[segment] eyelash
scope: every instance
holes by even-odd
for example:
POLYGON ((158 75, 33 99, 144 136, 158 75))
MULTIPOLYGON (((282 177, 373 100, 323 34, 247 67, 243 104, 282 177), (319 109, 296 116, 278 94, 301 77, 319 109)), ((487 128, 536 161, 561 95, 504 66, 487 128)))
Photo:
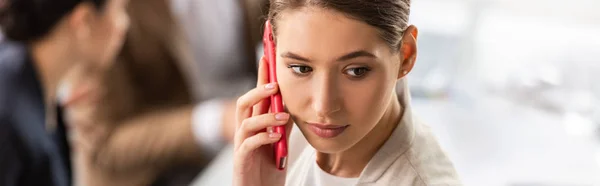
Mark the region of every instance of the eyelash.
POLYGON ((308 75, 309 72, 312 72, 312 68, 308 66, 304 65, 288 65, 288 68, 291 69, 294 74, 298 76, 304 76, 308 75), (302 70, 299 68, 307 68, 310 70, 307 72, 298 72, 302 70))
MULTIPOLYGON (((371 68, 367 67, 356 67, 352 68, 348 68, 344 70, 344 74, 348 75, 350 78, 357 79, 363 78, 366 74, 372 70, 371 68), (345 72, 349 72, 354 71, 356 70, 363 70, 363 73, 359 75, 351 75, 345 72)), ((301 77, 309 75, 309 73, 313 71, 312 67, 305 65, 299 65, 296 64, 292 65, 288 65, 288 68, 291 69, 294 74, 301 77)))
POLYGON ((344 71, 347 72, 358 70, 364 70, 364 72, 362 74, 358 75, 351 75, 347 73, 344 73, 350 77, 350 78, 359 79, 365 77, 371 70, 370 68, 366 67, 356 67, 352 68, 349 68, 344 71))

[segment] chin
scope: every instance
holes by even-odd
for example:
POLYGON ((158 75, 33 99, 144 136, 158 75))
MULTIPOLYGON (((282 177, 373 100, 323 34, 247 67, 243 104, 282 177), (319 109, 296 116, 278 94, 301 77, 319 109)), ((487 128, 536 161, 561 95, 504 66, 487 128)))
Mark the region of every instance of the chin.
POLYGON ((316 135, 311 133, 310 131, 301 129, 305 137, 308 142, 313 148, 319 152, 324 153, 331 154, 345 151, 350 148, 354 145, 353 140, 352 140, 348 138, 349 136, 343 134, 334 138, 322 138, 316 135))
POLYGON ((331 145, 315 143, 308 143, 317 151, 321 153, 332 154, 342 152, 349 148, 341 145, 331 145))

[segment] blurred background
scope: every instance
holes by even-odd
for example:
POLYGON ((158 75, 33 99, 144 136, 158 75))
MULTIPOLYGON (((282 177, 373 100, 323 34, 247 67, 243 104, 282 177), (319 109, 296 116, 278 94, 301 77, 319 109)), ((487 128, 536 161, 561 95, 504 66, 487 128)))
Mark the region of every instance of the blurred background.
POLYGON ((410 77, 416 113, 431 125, 452 158, 466 185, 505 185, 509 186, 526 185, 600 185, 600 82, 600 30, 600 0, 576 0, 568 1, 546 0, 418 0, 413 2, 411 19, 420 28, 419 55, 418 64, 410 77))

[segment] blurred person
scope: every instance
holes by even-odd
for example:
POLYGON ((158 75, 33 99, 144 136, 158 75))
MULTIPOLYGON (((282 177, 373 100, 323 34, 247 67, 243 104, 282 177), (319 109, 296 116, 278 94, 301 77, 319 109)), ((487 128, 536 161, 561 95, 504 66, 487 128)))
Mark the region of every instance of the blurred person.
POLYGON ((71 185, 70 147, 67 142, 66 129, 60 117, 60 110, 56 109, 55 97, 58 83, 65 73, 74 65, 94 66, 97 70, 109 67, 122 43, 124 33, 128 26, 128 17, 125 11, 126 0, 1 0, 0 5, 0 24, 4 37, 0 44, 0 185, 6 186, 29 185, 64 186, 71 185))
MULTIPOLYGON (((97 168, 97 175, 106 172, 110 175, 123 175, 103 180, 120 180, 108 184, 141 184, 160 177, 154 184, 187 183, 204 167, 195 163, 205 164, 227 141, 232 139, 235 126, 234 118, 227 115, 235 110, 233 98, 250 88, 256 73, 254 46, 260 40, 256 36, 260 29, 256 20, 260 20, 261 11, 267 1, 220 1, 203 4, 199 1, 174 1, 172 6, 186 7, 198 11, 176 12, 176 21, 167 10, 169 6, 160 1, 149 1, 148 5, 137 1, 131 2, 130 9, 134 22, 129 36, 138 38, 128 40, 122 54, 138 50, 133 56, 139 55, 137 62, 126 62, 134 59, 123 59, 121 63, 128 64, 128 68, 115 67, 115 73, 105 75, 101 78, 83 80, 84 86, 75 85, 77 91, 71 96, 71 100, 87 97, 76 101, 70 101, 69 112, 74 123, 85 123, 89 126, 111 126, 106 129, 92 127, 81 132, 82 141, 92 150, 87 164, 97 168), (149 63, 155 63, 162 67, 167 63, 176 64, 191 82, 189 87, 196 87, 192 94, 200 102, 195 105, 184 103, 168 106, 176 93, 188 92, 182 86, 169 92, 163 91, 170 89, 167 85, 154 85, 158 77, 151 76, 162 71, 176 72, 172 66, 168 68, 157 68, 152 71, 133 70, 149 63), (170 53, 177 57, 177 49, 185 48, 181 43, 175 44, 188 37, 194 38, 184 44, 191 44, 193 53, 196 61, 192 63, 162 59, 153 55, 157 50, 143 52, 146 45, 158 47, 174 46, 170 53), (94 104, 102 103, 106 109, 119 114, 119 118, 102 116, 94 104), (156 172, 182 168, 172 164, 191 163, 190 167, 165 176, 156 172), (158 99, 163 101, 128 101, 136 97, 141 97, 150 92, 159 95, 147 99, 158 99), (149 85, 147 87, 129 86, 122 81, 134 75, 136 83, 149 85), (92 98, 100 95, 80 95, 97 94, 103 90, 117 92, 106 98, 92 98), (179 25, 183 26, 187 37, 173 37, 177 29, 179 25), (215 17, 221 18, 219 24, 209 24, 214 22, 196 21, 211 19, 215 17), (196 15, 199 10, 213 10, 213 14, 196 15), (164 38, 159 42, 149 42, 143 38, 164 38), (90 122, 90 118, 105 117, 91 121, 105 120, 101 122, 90 122), (205 39, 199 39, 194 35, 203 35, 205 39), (214 7, 222 7, 215 14, 214 7), (105 130, 108 135, 97 134, 105 130), (117 99, 114 103, 106 100, 117 99), (183 179, 170 179, 177 176, 183 179), (241 14, 234 10, 243 10, 241 14), (139 172, 134 176, 129 173, 139 172), (182 23, 175 25, 172 21, 182 23), (215 34, 209 38, 208 33, 215 34), (119 86, 110 83, 124 84, 119 86), (135 31, 144 30, 148 32, 135 31)), ((87 74, 85 69, 79 69, 78 73, 87 74)), ((77 74, 72 79, 82 80, 77 74)), ((169 82, 182 82, 178 79, 169 82)))
POLYGON ((241 97, 237 103, 236 119, 238 128, 235 136, 233 181, 235 185, 446 185, 460 185, 453 163, 448 159, 427 125, 421 123, 412 114, 406 76, 412 69, 416 61, 418 32, 416 27, 408 23, 410 0, 363 1, 319 0, 311 1, 289 0, 272 0, 268 18, 272 22, 277 51, 277 83, 266 84, 266 60, 260 63, 258 86, 241 97), (298 159, 294 160, 287 171, 280 171, 275 168, 271 144, 289 135, 294 122, 310 145, 304 148, 298 159), (263 100, 277 92, 281 93, 287 113, 264 113, 263 100), (287 135, 277 133, 262 132, 266 127, 287 125, 287 135), (400 91, 395 90, 399 81, 400 91))
MULTIPOLYGON (((190 68, 193 58, 188 52, 186 40, 172 14, 168 2, 161 0, 131 0, 128 9, 132 22, 124 46, 118 57, 117 62, 110 71, 94 76, 85 75, 94 69, 79 68, 71 74, 70 83, 73 88, 65 103, 68 108, 67 113, 69 120, 76 132, 75 144, 80 147, 77 155, 78 180, 83 185, 177 185, 188 184, 200 171, 218 148, 220 142, 225 135, 216 130, 211 130, 206 127, 225 125, 225 119, 221 119, 221 115, 212 115, 216 102, 201 103, 195 107, 190 84, 186 82, 195 74, 185 70, 190 68), (208 135, 215 140, 209 142, 201 135, 208 135), (209 120, 216 117, 219 121, 209 120)), ((233 130, 234 123, 231 118, 230 125, 233 130)), ((233 109, 234 103, 229 103, 233 109)))
POLYGON ((211 152, 215 154, 228 142, 232 140, 235 127, 235 120, 225 114, 235 111, 235 99, 242 94, 253 87, 255 83, 257 65, 256 48, 262 37, 261 28, 264 18, 263 13, 268 2, 267 0, 170 0, 176 20, 181 23, 184 32, 189 41, 195 62, 184 70, 191 75, 191 79, 194 96, 199 102, 194 112, 194 120, 200 123, 222 123, 222 125, 199 125, 194 129, 197 133, 204 146, 210 147, 211 152))
POLYGON ((190 59, 185 57, 185 44, 178 31, 178 26, 172 19, 168 4, 161 0, 131 0, 127 10, 131 18, 131 26, 122 49, 117 58, 115 65, 108 71, 92 76, 85 76, 94 69, 78 68, 71 77, 74 93, 66 100, 68 120, 76 131, 74 143, 79 147, 76 154, 77 164, 78 182, 83 185, 149 185, 160 180, 169 169, 187 164, 201 166, 203 157, 195 143, 191 129, 191 114, 193 103, 185 76, 178 68, 190 59))

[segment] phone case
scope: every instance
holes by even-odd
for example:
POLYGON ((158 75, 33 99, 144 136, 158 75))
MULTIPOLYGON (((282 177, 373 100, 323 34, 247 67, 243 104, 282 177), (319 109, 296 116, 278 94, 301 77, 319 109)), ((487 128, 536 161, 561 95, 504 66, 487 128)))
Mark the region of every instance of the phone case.
MULTIPOLYGON (((264 55, 265 55, 268 61, 268 76, 269 83, 277 82, 276 71, 276 55, 275 44, 273 36, 272 29, 270 22, 266 20, 263 38, 264 55)), ((283 137, 277 142, 273 144, 275 161, 276 163, 276 168, 280 170, 284 170, 286 166, 287 162, 287 157, 288 153, 287 148, 287 142, 286 135, 285 126, 278 126, 273 128, 273 132, 280 133, 283 137)), ((277 113, 284 112, 284 109, 281 94, 277 92, 277 94, 271 96, 270 101, 271 113, 277 113)))

